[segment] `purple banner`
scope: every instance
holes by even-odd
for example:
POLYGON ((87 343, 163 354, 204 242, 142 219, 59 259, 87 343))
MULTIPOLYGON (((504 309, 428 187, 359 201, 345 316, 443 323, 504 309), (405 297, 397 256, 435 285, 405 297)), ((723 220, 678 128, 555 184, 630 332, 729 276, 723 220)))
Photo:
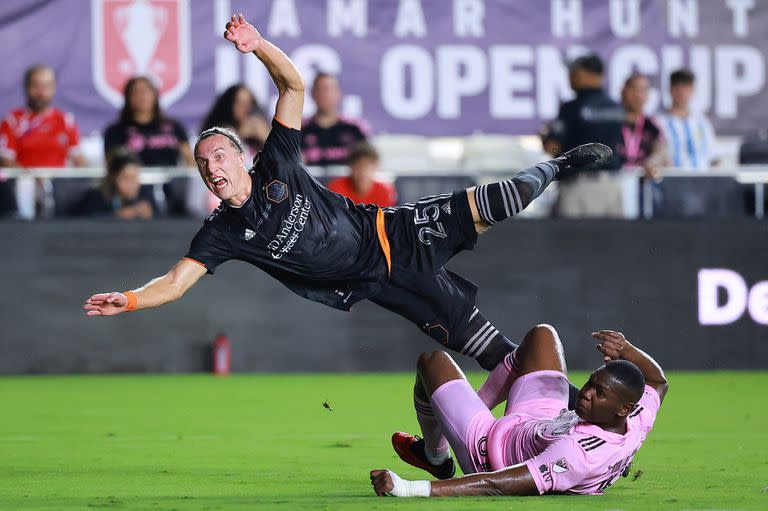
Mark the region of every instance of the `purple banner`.
MULTIPOLYGON (((709 114, 719 134, 743 134, 768 125, 768 103, 765 96, 765 56, 768 49, 768 2, 733 0, 415 0, 137 0, 46 1, 6 0, 0 6, 0 55, 5 69, 0 79, 0 111, 4 113, 23 103, 22 80, 24 69, 35 63, 49 63, 59 75, 55 106, 74 113, 83 134, 102 129, 115 118, 122 101, 121 86, 133 73, 153 76, 162 91, 164 107, 194 132, 217 93, 235 82, 245 81, 270 110, 276 92, 260 62, 251 55, 241 55, 220 36, 230 13, 241 12, 294 60, 309 84, 317 70, 338 73, 344 93, 343 108, 346 115, 365 117, 375 132, 458 135, 476 132, 524 134, 536 132, 541 123, 554 117, 561 102, 571 97, 564 60, 588 49, 599 52, 607 62, 607 88, 616 97, 625 77, 635 69, 650 75, 654 86, 647 109, 654 113, 668 104, 667 77, 673 69, 689 65, 697 75, 696 108, 709 114)), ((305 114, 311 114, 314 106, 308 97, 305 114)))

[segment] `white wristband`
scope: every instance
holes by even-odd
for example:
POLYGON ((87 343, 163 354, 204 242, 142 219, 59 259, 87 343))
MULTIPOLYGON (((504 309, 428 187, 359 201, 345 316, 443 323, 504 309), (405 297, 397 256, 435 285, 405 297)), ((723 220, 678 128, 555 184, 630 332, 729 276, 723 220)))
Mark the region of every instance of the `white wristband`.
POLYGON ((408 484, 408 488, 409 496, 414 497, 429 497, 431 493, 431 485, 430 481, 422 480, 417 481, 406 481, 408 484))
POLYGON ((392 496, 401 497, 429 497, 431 493, 431 483, 428 481, 416 481, 404 480, 392 471, 388 471, 393 483, 393 489, 388 494, 392 496))

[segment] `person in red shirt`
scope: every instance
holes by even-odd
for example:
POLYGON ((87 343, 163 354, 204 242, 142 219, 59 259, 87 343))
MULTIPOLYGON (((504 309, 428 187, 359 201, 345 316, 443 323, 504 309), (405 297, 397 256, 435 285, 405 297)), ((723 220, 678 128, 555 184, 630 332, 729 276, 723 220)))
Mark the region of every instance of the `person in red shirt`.
POLYGON ((376 174, 379 164, 379 155, 375 148, 366 142, 362 142, 352 147, 348 161, 350 172, 349 176, 337 178, 328 183, 328 189, 349 198, 355 203, 374 204, 381 207, 392 206, 396 204, 396 193, 394 187, 390 184, 376 180, 376 174))
POLYGON ((63 112, 51 106, 56 90, 55 74, 52 68, 44 65, 35 65, 26 70, 24 77, 24 86, 28 106, 15 109, 6 116, 0 125, 0 165, 8 167, 64 167, 70 162, 77 166, 82 166, 85 162, 79 150, 79 133, 72 114, 63 112))
MULTIPOLYGON (((24 76, 24 87, 27 105, 11 111, 0 124, 0 167, 63 167, 70 163, 76 166, 83 166, 85 161, 79 149, 79 133, 72 114, 66 113, 51 106, 56 90, 55 72, 48 66, 39 64, 26 69, 24 76)), ((17 209, 14 180, 4 180, 0 175, 0 215, 16 214, 17 209)), ((41 200, 40 196, 45 183, 37 182, 37 201, 41 200)))

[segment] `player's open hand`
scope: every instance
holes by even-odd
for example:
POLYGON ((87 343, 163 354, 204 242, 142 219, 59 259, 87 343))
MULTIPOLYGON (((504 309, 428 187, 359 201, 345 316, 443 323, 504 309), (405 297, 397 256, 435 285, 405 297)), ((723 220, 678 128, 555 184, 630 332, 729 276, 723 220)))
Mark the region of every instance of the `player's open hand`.
POLYGON ((128 299, 123 293, 114 292, 104 293, 96 294, 87 299, 83 306, 84 309, 88 311, 85 315, 92 316, 106 316, 118 314, 127 311, 128 299))
POLYGON ((601 330, 601 331, 590 334, 601 342, 596 347, 604 356, 606 362, 622 358, 622 353, 630 344, 622 333, 610 330, 601 330))
POLYGON ((242 14, 232 16, 230 21, 226 24, 226 30, 223 35, 227 40, 233 43, 238 50, 244 53, 249 53, 257 50, 262 40, 262 36, 254 26, 247 22, 242 14))

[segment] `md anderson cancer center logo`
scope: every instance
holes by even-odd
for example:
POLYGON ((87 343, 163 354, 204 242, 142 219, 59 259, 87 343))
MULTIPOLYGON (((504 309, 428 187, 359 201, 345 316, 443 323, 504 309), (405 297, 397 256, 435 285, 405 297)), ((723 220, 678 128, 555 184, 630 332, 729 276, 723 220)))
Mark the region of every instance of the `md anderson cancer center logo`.
POLYGON ((309 198, 297 193, 294 199, 289 215, 282 221, 280 230, 269 243, 267 247, 273 259, 279 259, 284 255, 291 251, 298 240, 305 226, 308 221, 311 208, 311 202, 309 198))

